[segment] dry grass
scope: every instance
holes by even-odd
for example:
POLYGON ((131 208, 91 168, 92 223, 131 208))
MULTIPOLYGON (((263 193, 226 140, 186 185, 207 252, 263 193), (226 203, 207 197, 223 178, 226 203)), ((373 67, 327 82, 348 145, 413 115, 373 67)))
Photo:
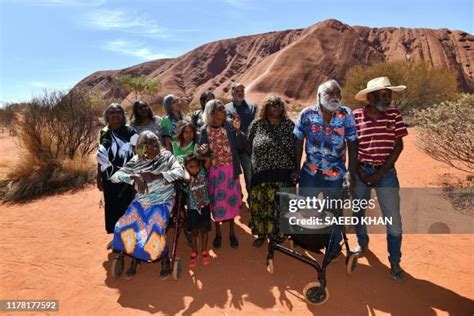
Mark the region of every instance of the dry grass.
POLYGON ((99 124, 95 115, 94 108, 90 106, 86 97, 79 92, 70 93, 52 92, 34 100, 27 105, 17 124, 17 141, 23 150, 16 165, 11 167, 6 179, 2 183, 2 188, 0 192, 0 198, 8 202, 21 202, 44 195, 62 192, 81 187, 95 178, 95 168, 90 159, 91 153, 95 151, 99 124))

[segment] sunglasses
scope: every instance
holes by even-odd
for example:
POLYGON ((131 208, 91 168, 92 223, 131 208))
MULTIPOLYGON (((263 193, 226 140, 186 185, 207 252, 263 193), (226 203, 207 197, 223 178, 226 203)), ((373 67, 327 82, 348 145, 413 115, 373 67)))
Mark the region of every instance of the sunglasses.
POLYGON ((271 102, 269 105, 273 107, 283 107, 283 104, 279 102, 271 102))

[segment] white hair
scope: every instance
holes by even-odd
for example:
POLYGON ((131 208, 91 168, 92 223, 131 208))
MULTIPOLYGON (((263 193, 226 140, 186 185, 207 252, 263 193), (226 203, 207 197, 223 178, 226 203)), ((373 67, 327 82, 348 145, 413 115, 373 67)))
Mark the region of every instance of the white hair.
POLYGON ((319 95, 326 92, 326 91, 336 87, 342 92, 342 88, 341 87, 337 81, 333 79, 329 79, 331 80, 328 80, 319 85, 319 86, 317 90, 316 101, 319 105, 319 95))
POLYGON ((150 141, 154 143, 160 143, 160 140, 158 136, 154 133, 150 131, 142 131, 144 132, 140 133, 138 138, 136 146, 138 147, 143 144, 145 143, 149 143, 150 141))
POLYGON ((222 101, 221 101, 218 99, 215 99, 211 100, 206 103, 203 115, 203 118, 204 124, 208 125, 212 124, 213 120, 212 115, 213 112, 218 106, 223 105, 222 101))

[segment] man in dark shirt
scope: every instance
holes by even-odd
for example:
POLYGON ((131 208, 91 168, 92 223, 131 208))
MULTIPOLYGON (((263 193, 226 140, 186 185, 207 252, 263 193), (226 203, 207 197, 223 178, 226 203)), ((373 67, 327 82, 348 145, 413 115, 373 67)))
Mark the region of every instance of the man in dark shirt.
MULTIPOLYGON (((241 127, 241 131, 247 136, 249 126, 255 118, 256 114, 256 108, 253 104, 249 103, 245 100, 245 86, 240 83, 233 83, 231 87, 232 101, 225 105, 228 117, 231 119, 236 116, 240 116, 241 127)), ((251 168, 251 161, 250 157, 246 151, 239 152, 239 156, 244 175, 246 186, 247 192, 250 192, 251 168)))

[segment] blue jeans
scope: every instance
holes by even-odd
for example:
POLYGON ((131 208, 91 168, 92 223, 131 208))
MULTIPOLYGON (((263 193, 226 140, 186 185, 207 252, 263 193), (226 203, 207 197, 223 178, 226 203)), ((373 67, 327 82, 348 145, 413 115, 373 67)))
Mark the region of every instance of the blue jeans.
MULTIPOLYGON (((302 195, 307 196, 316 196, 323 192, 324 197, 330 199, 341 199, 342 197, 343 179, 332 181, 324 179, 324 176, 320 174, 311 175, 303 169, 300 172, 299 188, 302 189, 302 195)), ((342 249, 340 244, 342 240, 342 235, 341 228, 337 226, 334 234, 331 246, 331 253, 339 253, 342 249)), ((334 210, 338 213, 343 210, 334 210)))
MULTIPOLYGON (((375 188, 376 194, 383 218, 392 218, 392 224, 388 223, 386 227, 387 231, 387 244, 389 255, 388 259, 390 263, 399 263, 401 259, 402 225, 400 211, 399 182, 395 168, 392 168, 384 175, 375 188)), ((358 242, 361 247, 366 247, 369 242, 366 224, 360 223, 360 219, 365 216, 365 209, 362 209, 358 212, 354 212, 353 216, 359 217, 359 222, 355 227, 358 242)), ((369 200, 371 197, 371 192, 372 188, 366 186, 364 182, 356 175, 356 186, 354 190, 354 199, 360 199, 369 200)), ((361 170, 366 174, 371 175, 377 172, 377 169, 372 166, 365 165, 361 165, 361 170)))

